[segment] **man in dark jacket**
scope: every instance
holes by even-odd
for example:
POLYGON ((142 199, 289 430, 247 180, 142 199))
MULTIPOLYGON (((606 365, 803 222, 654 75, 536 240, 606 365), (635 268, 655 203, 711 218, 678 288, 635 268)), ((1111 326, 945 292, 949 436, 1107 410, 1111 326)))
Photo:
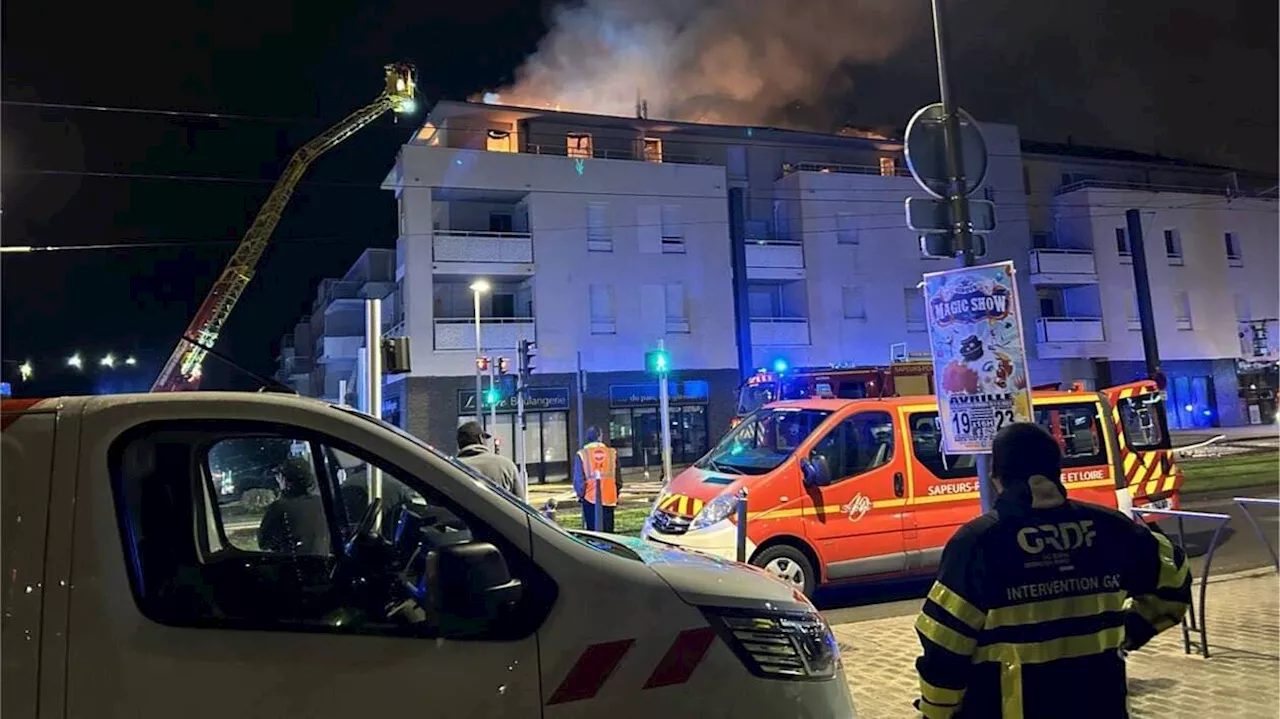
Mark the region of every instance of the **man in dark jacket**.
POLYGON ((518 496, 518 470, 513 461, 492 451, 486 441, 492 438, 477 422, 468 421, 457 429, 458 459, 498 486, 518 496))
POLYGON ((1173 546, 1167 538, 1111 509, 1067 499, 1060 477, 1061 452, 1056 440, 1038 425, 1018 423, 1001 430, 994 439, 992 477, 998 497, 993 511, 966 524, 945 547, 938 576, 915 624, 924 652, 917 662, 922 697, 915 704, 924 717, 1047 719, 1070 717, 1116 719, 1128 717, 1124 652, 1138 649, 1159 632, 1179 624, 1189 605, 1191 577, 1182 550, 1173 546))
POLYGON ((278 467, 275 474, 281 495, 269 505, 261 521, 258 532, 258 543, 261 550, 307 556, 325 556, 331 553, 329 532, 322 499, 319 494, 310 462, 299 458, 291 458, 278 467))

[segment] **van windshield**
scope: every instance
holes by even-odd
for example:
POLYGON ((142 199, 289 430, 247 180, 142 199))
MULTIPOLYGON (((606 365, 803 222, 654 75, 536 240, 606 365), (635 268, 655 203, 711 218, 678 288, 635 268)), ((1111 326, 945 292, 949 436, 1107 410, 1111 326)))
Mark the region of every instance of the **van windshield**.
POLYGON ((761 475, 779 466, 831 413, 826 411, 782 407, 757 410, 722 438, 712 450, 695 464, 696 468, 735 474, 761 475))

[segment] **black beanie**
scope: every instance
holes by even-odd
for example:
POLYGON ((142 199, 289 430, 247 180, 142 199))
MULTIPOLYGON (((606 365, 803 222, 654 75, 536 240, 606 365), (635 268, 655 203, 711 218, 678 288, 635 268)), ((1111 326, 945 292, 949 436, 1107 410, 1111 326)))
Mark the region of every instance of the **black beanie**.
POLYGON ((1032 476, 1041 475, 1060 485, 1062 456, 1060 444, 1039 424, 1022 422, 1009 425, 1000 430, 994 438, 992 452, 992 473, 1005 487, 1027 483, 1032 476))

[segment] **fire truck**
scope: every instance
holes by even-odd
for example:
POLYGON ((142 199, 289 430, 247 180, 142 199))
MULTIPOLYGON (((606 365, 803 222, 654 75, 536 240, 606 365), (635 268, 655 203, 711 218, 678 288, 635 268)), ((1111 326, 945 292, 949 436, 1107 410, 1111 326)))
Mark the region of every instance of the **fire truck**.
POLYGON ((930 395, 934 393, 932 362, 926 360, 907 360, 892 363, 886 366, 857 366, 831 365, 820 367, 787 368, 784 363, 777 363, 772 370, 762 368, 740 385, 733 425, 763 405, 774 401, 813 398, 829 398, 852 399, 899 396, 930 395))

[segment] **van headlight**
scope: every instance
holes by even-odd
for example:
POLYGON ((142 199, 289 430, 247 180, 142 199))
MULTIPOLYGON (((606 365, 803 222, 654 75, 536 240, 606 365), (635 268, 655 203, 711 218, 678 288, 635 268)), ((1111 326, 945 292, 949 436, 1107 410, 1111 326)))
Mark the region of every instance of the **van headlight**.
POLYGON ((689 531, 694 531, 711 526, 729 517, 737 507, 737 496, 727 493, 719 496, 707 503, 693 520, 689 527, 689 531))
POLYGON ((839 650, 832 631, 821 615, 815 612, 767 612, 703 607, 703 612, 722 640, 726 642, 751 673, 757 677, 788 680, 826 680, 834 677, 839 668, 839 650))

